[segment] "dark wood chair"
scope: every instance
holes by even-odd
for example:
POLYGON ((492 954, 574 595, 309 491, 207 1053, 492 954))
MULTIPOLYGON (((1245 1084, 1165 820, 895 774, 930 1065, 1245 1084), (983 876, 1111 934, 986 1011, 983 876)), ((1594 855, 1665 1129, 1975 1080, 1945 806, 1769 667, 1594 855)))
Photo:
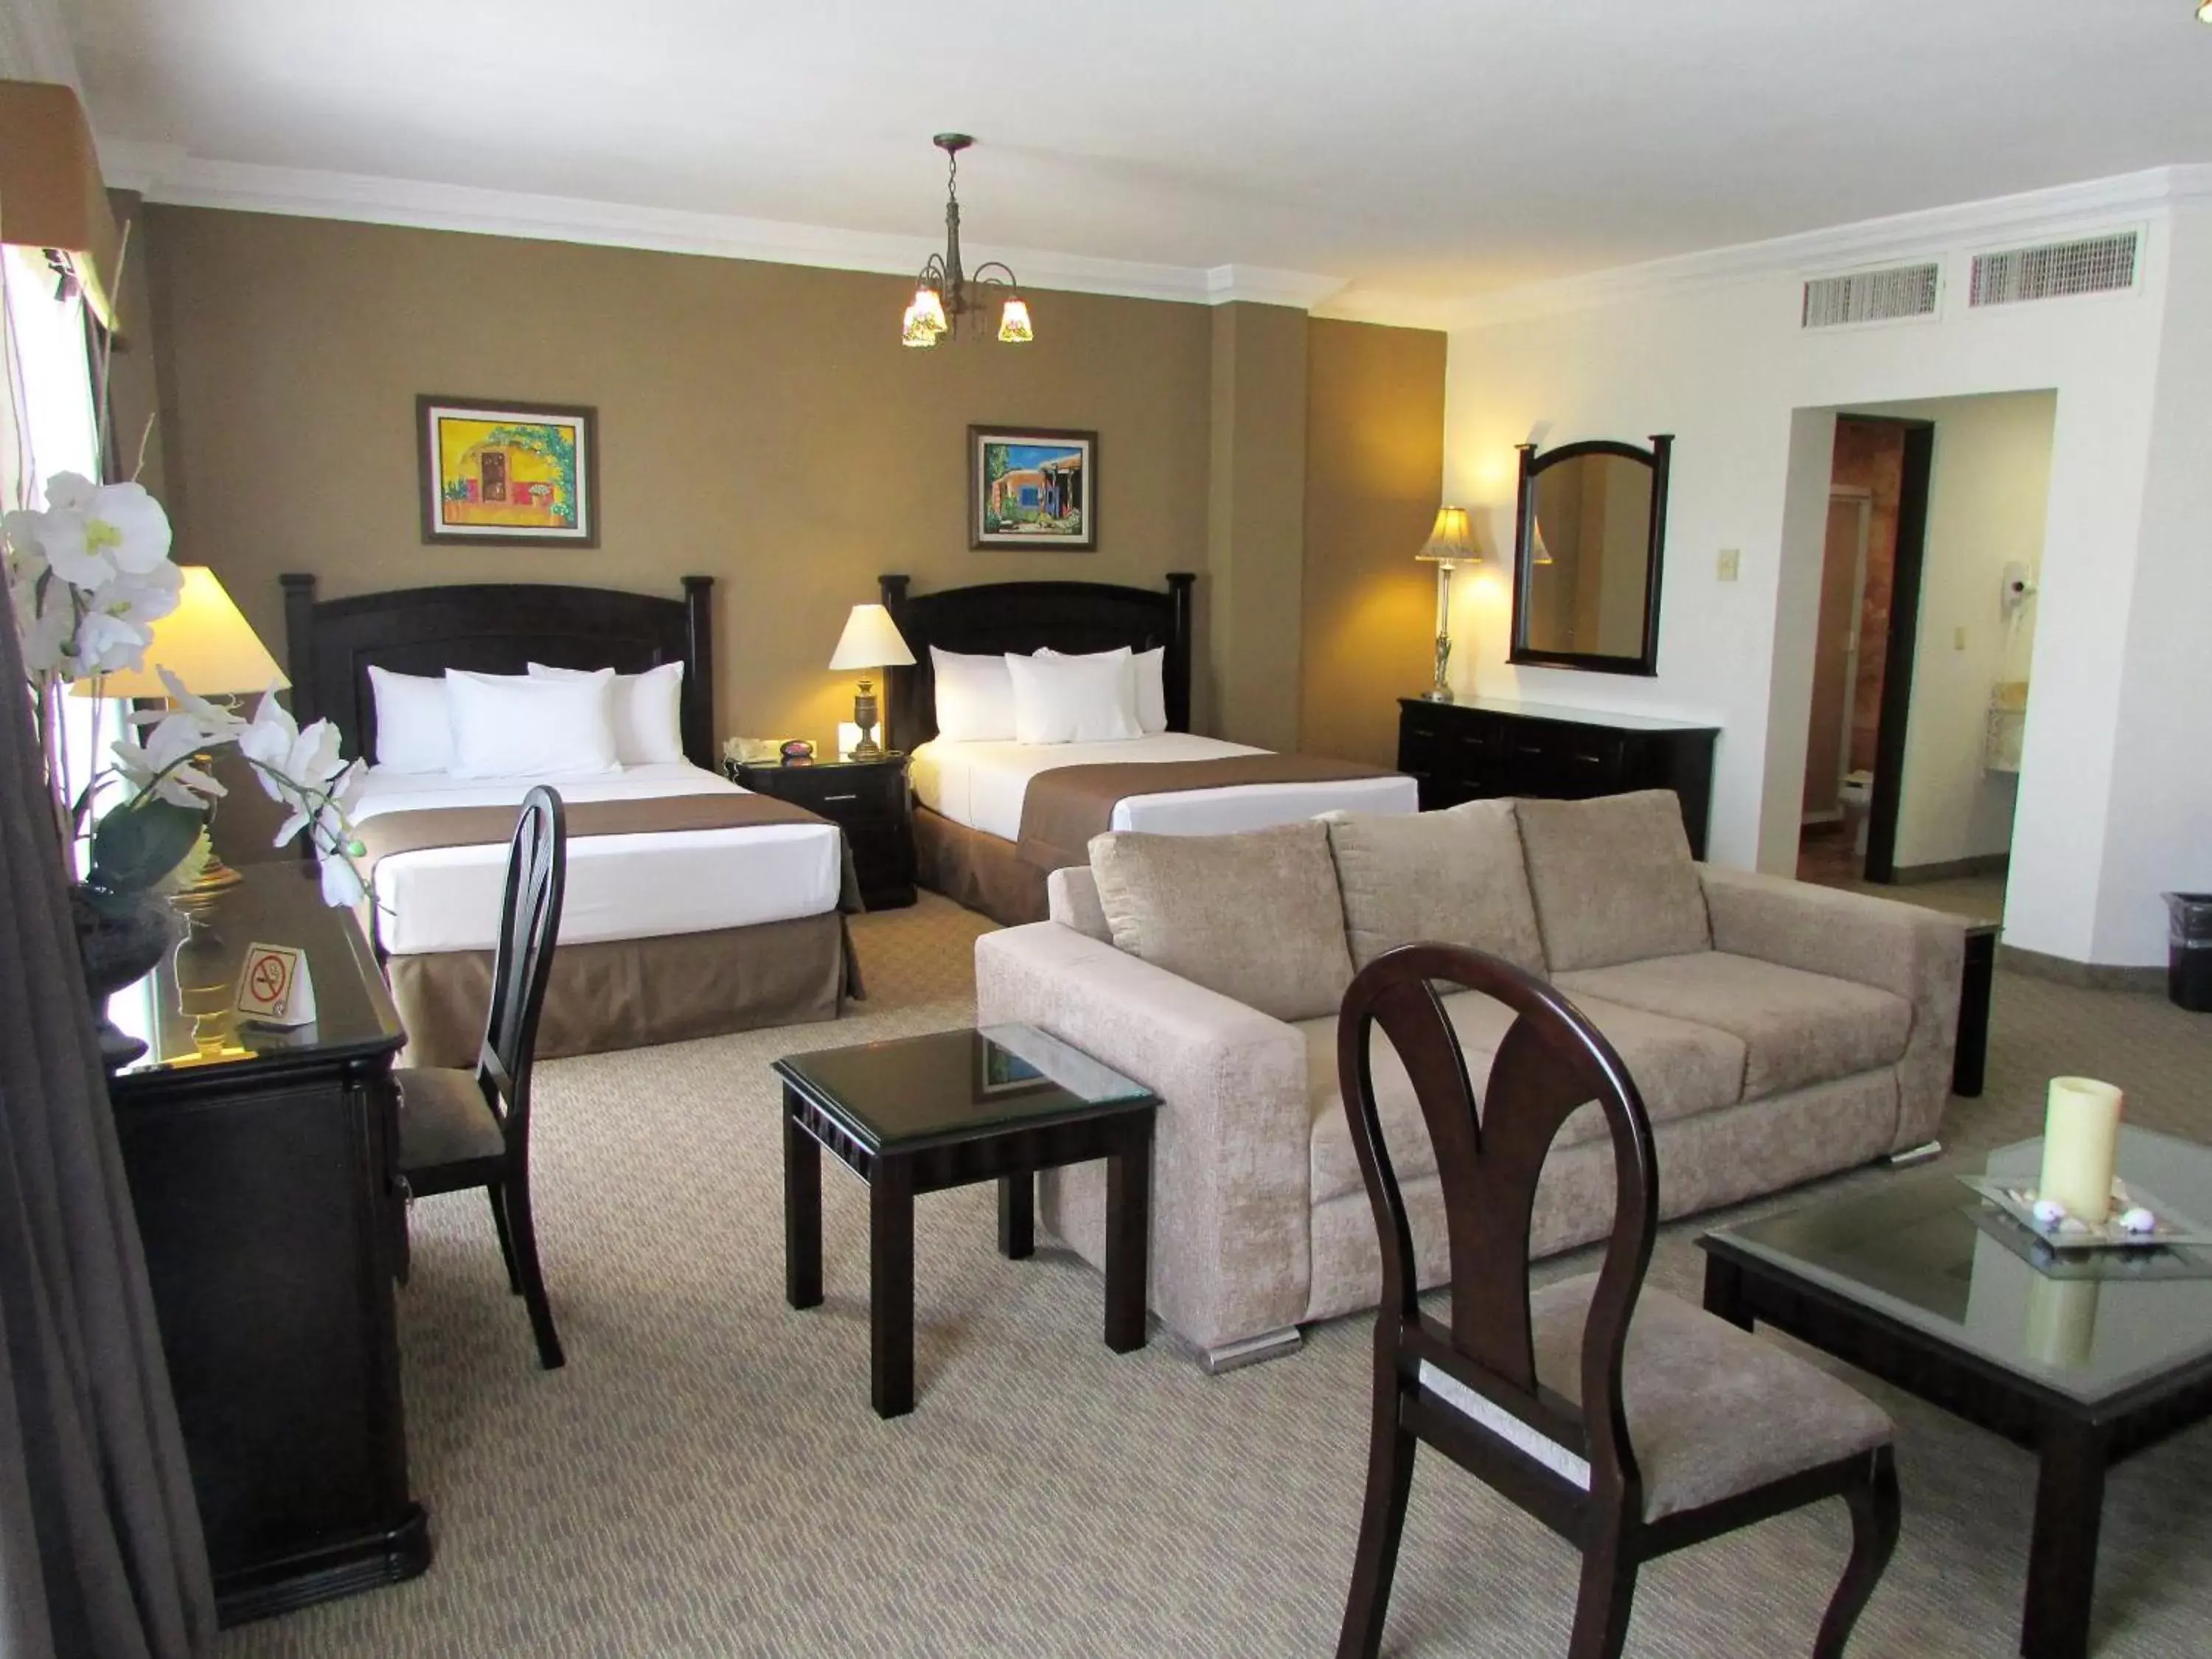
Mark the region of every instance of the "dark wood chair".
POLYGON ((1346 994, 1338 1026, 1340 1087, 1382 1242, 1383 1297, 1376 1329, 1372 1437, 1364 1512, 1339 1659, 1371 1659, 1379 1650, 1418 1444, 1430 1443, 1576 1544, 1583 1554, 1571 1659, 1609 1659, 1621 1652, 1641 1562, 1832 1495, 1845 1499, 1853 1522, 1853 1550, 1814 1644, 1817 1659, 1836 1659, 1887 1562, 1899 1527, 1890 1422, 1876 1407, 1825 1371, 1659 1291, 1643 1291, 1659 1207, 1652 1130, 1636 1085, 1607 1041, 1555 989, 1506 963, 1461 947, 1416 944, 1389 952, 1358 974, 1346 994), (1566 1117, 1592 1101, 1602 1113, 1615 1159, 1613 1227, 1598 1272, 1529 1291, 1529 1230, 1538 1180, 1551 1143, 1566 1117), (1376 1105, 1370 1046, 1378 1024, 1405 1066, 1437 1154, 1450 1255, 1449 1326, 1421 1313, 1409 1222, 1376 1105), (1497 1051, 1480 1104, 1437 987, 1485 993, 1517 1016, 1497 1051))
POLYGON ((562 915, 565 872, 565 821, 560 796, 542 785, 526 796, 511 843, 486 1030, 474 1069, 402 1069, 395 1074, 399 1087, 400 1164, 410 1199, 485 1188, 513 1291, 524 1298, 544 1369, 559 1368, 564 1362, 540 1269, 529 1186, 529 1140, 533 1048, 562 915))

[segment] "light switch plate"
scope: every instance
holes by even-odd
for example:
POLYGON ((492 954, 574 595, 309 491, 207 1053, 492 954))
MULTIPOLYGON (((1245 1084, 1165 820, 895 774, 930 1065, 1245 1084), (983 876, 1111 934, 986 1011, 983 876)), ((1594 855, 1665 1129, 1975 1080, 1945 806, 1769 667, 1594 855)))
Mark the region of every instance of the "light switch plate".
POLYGON ((1731 582, 1737 580, 1740 574, 1741 550, 1734 548, 1725 548, 1719 550, 1717 562, 1717 574, 1718 580, 1731 582))

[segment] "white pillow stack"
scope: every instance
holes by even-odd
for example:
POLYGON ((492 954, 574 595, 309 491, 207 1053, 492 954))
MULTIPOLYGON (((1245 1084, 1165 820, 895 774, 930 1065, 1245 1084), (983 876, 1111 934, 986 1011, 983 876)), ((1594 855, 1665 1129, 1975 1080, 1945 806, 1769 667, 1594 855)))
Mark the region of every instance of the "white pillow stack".
MULTIPOLYGON (((662 665, 638 675, 613 675, 611 707, 617 757, 623 766, 680 763, 684 760, 680 718, 683 664, 679 661, 662 665)), ((556 681, 594 678, 611 672, 564 669, 532 662, 526 665, 529 678, 556 681)))
POLYGON ((939 738, 949 742, 998 741, 1042 744, 1126 740, 1168 730, 1164 679, 1164 647, 1136 653, 1126 647, 1103 653, 1066 655, 1045 647, 1029 657, 1012 653, 996 656, 952 653, 932 647, 939 738))
POLYGON ((410 775, 440 774, 465 778, 531 778, 588 775, 619 771, 623 765, 684 760, 678 718, 682 665, 668 664, 637 676, 617 676, 613 670, 572 671, 532 664, 526 675, 496 675, 449 669, 442 677, 410 676, 373 666, 369 671, 376 720, 374 763, 380 771, 410 775))

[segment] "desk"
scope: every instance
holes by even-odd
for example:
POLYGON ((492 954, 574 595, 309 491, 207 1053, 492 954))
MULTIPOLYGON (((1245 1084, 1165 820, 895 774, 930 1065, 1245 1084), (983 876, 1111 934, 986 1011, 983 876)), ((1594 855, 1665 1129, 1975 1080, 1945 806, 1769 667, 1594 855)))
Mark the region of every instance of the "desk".
POLYGON ((110 1000, 111 1018, 152 1045, 146 1057, 110 1080, 118 1128, 224 1624, 232 1624, 417 1575, 429 1565, 427 1516, 409 1494, 394 1301, 394 1274, 404 1261, 405 1216, 396 1178, 397 1099, 390 1073, 404 1033, 352 915, 323 906, 313 871, 289 861, 248 866, 155 970, 110 1000), (243 951, 254 941, 301 946, 313 977, 319 1019, 294 1030, 240 1027, 227 1011, 243 951))

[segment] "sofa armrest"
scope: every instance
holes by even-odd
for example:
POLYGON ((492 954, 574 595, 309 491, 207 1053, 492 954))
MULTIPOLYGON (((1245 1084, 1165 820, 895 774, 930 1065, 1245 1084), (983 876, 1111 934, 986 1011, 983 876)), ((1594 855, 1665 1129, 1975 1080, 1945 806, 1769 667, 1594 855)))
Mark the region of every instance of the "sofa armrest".
POLYGON ((1934 1138, 1948 1095, 1955 1045, 1967 921, 1961 917, 1893 900, 1759 873, 1700 866, 1715 949, 1886 989, 1905 999, 1913 1008, 1912 1032, 1899 1066, 1900 1113, 1895 1150, 1934 1138))
POLYGON ((983 935, 975 941, 978 1024, 1023 1022, 1040 1026, 1152 1089, 1164 1102, 1156 1119, 1152 1194, 1151 1304, 1179 1335, 1204 1352, 1294 1324, 1305 1306, 1310 1279, 1310 1123, 1304 1040, 1295 1028, 1055 922, 1043 922, 983 935))

